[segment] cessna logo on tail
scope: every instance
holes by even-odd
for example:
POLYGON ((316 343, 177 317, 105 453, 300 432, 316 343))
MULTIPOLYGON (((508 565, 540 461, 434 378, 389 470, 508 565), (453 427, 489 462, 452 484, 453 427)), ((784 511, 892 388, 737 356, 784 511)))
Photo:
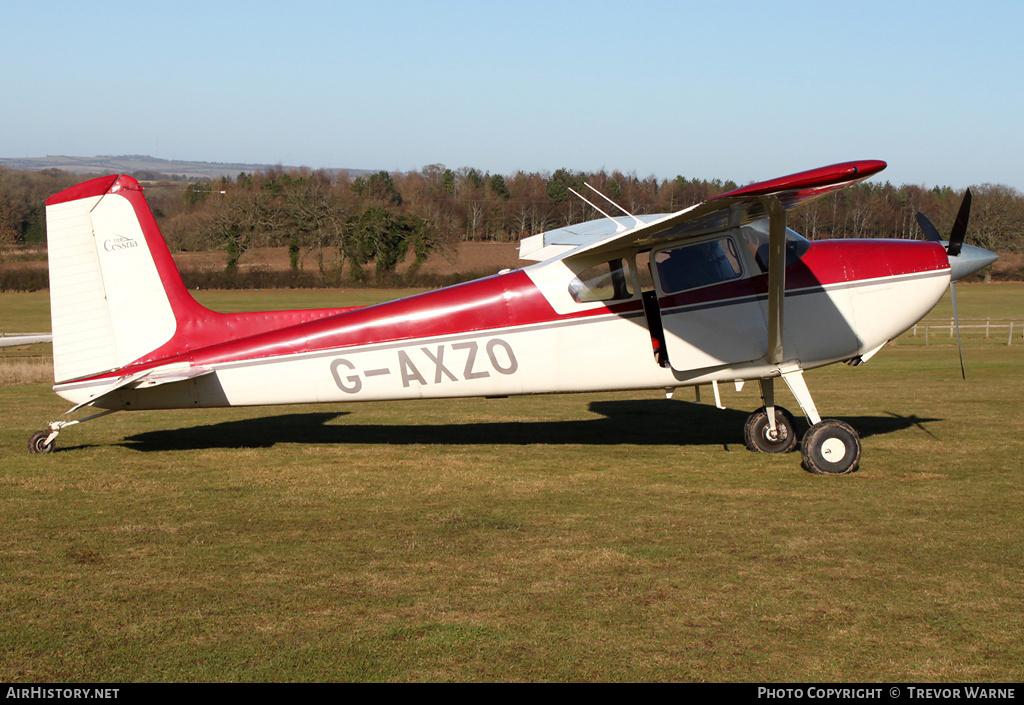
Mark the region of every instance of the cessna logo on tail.
POLYGON ((132 249, 138 247, 138 242, 131 238, 124 236, 115 236, 104 241, 103 246, 105 251, 110 252, 121 250, 132 249))

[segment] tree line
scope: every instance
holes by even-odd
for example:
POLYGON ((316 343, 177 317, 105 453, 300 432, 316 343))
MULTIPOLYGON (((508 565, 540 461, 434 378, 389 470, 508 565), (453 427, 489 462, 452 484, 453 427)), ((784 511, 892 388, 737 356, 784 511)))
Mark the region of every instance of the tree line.
MULTIPOLYGON (((248 250, 258 247, 287 247, 294 272, 313 262, 320 281, 387 279, 412 252, 414 273, 433 250, 456 247, 460 241, 517 241, 520 237, 602 216, 571 192, 585 193, 587 183, 633 214, 672 212, 738 187, 736 182, 685 178, 660 179, 613 171, 588 172, 559 169, 552 173, 520 171, 510 175, 490 174, 469 167, 453 170, 436 163, 411 172, 378 172, 350 179, 347 174, 320 170, 271 168, 265 171, 184 184, 167 180, 147 184, 147 197, 172 250, 224 250, 226 272, 235 272, 248 250)), ((949 233, 963 194, 948 187, 897 186, 869 181, 834 193, 791 212, 789 226, 811 239, 862 237, 920 239, 915 213, 924 211, 942 232, 949 233)), ((49 195, 85 178, 56 170, 29 172, 0 169, 0 246, 45 242, 43 203, 49 195)), ((1009 186, 985 184, 971 188, 974 195, 968 241, 994 251, 1024 253, 1024 195, 1009 186)))

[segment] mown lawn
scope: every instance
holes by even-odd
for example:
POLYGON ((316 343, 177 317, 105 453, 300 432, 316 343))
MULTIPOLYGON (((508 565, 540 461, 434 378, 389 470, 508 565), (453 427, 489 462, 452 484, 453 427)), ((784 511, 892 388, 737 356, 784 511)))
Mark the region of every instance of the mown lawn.
MULTIPOLYGON (((813 476, 800 469, 798 455, 754 455, 741 446, 742 421, 758 403, 755 384, 738 393, 724 387, 726 411, 653 392, 118 414, 64 431, 52 456, 28 455, 26 437, 67 408, 43 383, 1 386, 0 557, 0 681, 880 681, 1020 681, 1024 673, 1024 345, 967 342, 968 382, 961 381, 955 345, 894 345, 860 368, 834 366, 807 375, 819 411, 849 421, 864 437, 862 470, 846 477, 813 476)), ((975 287, 961 287, 962 317, 975 287)), ((301 297, 273 294, 301 308, 301 297)))

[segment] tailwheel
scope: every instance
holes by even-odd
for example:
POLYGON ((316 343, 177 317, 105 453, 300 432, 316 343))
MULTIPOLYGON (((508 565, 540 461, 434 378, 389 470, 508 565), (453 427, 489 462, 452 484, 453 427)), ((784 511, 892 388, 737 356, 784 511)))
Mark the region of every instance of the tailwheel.
POLYGON ((744 426, 744 439, 746 447, 751 451, 758 452, 778 453, 789 452, 795 448, 797 441, 796 423, 792 414, 786 409, 775 406, 775 432, 771 430, 766 408, 762 407, 749 416, 744 426))
POLYGON ((848 474, 858 469, 861 453, 861 445, 859 436, 853 428, 844 422, 834 419, 825 419, 810 427, 804 435, 801 445, 801 453, 805 469, 815 474, 848 474))
POLYGON ((31 453, 51 453, 55 448, 55 439, 47 441, 51 434, 50 430, 41 430, 32 434, 28 442, 28 448, 31 453))

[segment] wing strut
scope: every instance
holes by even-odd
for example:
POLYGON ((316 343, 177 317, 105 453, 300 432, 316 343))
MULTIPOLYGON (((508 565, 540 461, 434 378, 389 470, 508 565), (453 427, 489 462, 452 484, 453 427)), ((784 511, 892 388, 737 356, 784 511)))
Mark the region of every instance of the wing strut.
MULTIPOLYGON (((783 315, 785 287, 785 273, 786 261, 785 252, 787 221, 786 209, 776 195, 760 199, 769 217, 768 298, 767 324, 768 330, 768 349, 765 357, 769 364, 778 365, 784 360, 783 335, 783 315)), ((777 433, 774 397, 774 377, 760 379, 761 393, 768 421, 769 433, 773 435, 777 433)))
POLYGON ((786 258, 785 254, 787 223, 786 209, 776 196, 762 198, 762 202, 770 218, 769 234, 768 283, 768 344, 767 361, 772 364, 780 363, 784 360, 783 339, 783 324, 786 258))

